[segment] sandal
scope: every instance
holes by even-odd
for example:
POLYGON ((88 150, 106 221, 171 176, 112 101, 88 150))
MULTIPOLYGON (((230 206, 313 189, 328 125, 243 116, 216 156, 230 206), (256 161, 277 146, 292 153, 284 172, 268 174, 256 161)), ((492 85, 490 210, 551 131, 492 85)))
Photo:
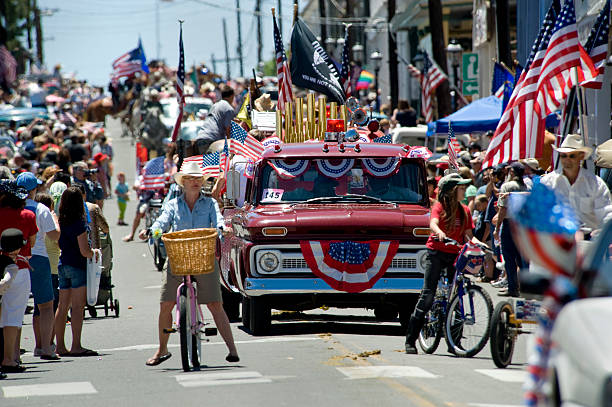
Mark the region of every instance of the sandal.
POLYGON ((235 363, 240 361, 240 358, 236 355, 228 354, 226 357, 226 361, 229 362, 235 363))
POLYGON ((169 351, 168 353, 160 357, 154 357, 147 360, 145 364, 148 366, 155 366, 160 364, 165 361, 169 359, 172 355, 169 351))
POLYGON ((130 235, 123 237, 122 241, 123 240, 125 242, 130 242, 134 240, 133 236, 128 236, 130 235))
POLYGON ((82 357, 99 356, 98 352, 88 349, 84 349, 80 352, 74 353, 70 352, 69 351, 68 356, 77 357, 82 357))

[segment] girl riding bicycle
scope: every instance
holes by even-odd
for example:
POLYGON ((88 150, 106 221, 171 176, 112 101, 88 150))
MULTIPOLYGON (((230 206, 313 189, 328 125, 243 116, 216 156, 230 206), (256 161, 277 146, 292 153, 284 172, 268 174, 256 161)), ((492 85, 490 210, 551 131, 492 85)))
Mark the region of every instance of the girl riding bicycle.
POLYGON ((432 232, 426 244, 428 251, 425 261, 424 283, 416 306, 411 316, 406 336, 405 349, 407 354, 417 354, 416 341, 423 326, 425 316, 432 306, 435 294, 442 270, 447 269, 454 270, 454 263, 461 247, 453 245, 446 245, 443 240, 447 237, 461 243, 474 239, 472 232, 474 226, 470 212, 467 206, 460 203, 464 198, 467 185, 472 180, 464 179, 459 175, 455 173, 443 176, 438 185, 439 193, 438 202, 434 203, 431 210, 430 227, 432 232))

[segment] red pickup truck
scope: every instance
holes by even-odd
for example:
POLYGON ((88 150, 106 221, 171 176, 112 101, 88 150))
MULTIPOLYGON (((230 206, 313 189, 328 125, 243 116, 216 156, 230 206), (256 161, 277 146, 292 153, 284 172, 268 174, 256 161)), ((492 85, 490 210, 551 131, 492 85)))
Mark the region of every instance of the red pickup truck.
POLYGON ((230 318, 238 318, 238 298, 242 303, 242 319, 245 327, 254 335, 267 334, 271 325, 271 309, 286 310, 306 310, 324 306, 373 309, 378 319, 393 320, 399 315, 401 324, 406 324, 423 283, 425 244, 429 231, 429 201, 427 192, 425 162, 420 158, 408 158, 408 148, 399 145, 372 143, 340 143, 307 142, 292 144, 282 144, 266 150, 258 162, 232 166, 228 177, 227 195, 234 204, 223 211, 227 226, 231 225, 232 232, 223 240, 220 260, 224 290, 224 302, 230 318))

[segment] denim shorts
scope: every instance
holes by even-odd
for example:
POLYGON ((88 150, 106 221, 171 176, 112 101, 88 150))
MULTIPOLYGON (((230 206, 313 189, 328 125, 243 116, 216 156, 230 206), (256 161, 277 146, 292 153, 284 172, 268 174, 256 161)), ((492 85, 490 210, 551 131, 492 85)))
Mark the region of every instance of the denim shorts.
POLYGON ((69 289, 74 288, 74 289, 86 286, 87 282, 86 273, 87 275, 86 269, 82 269, 69 265, 61 265, 58 267, 59 285, 59 289, 69 289))
POLYGON ((43 304, 52 301, 54 298, 51 276, 51 269, 49 260, 46 256, 34 255, 29 259, 30 268, 31 291, 34 298, 35 304, 43 304))

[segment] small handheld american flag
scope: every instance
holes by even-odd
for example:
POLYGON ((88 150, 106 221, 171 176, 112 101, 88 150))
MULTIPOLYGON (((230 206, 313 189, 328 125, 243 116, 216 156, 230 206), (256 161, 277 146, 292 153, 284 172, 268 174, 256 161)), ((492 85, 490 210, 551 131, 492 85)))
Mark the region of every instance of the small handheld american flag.
POLYGON ((241 126, 232 121, 231 126, 230 135, 232 139, 231 146, 231 152, 237 155, 241 155, 256 161, 260 159, 264 150, 262 143, 246 132, 241 126))
POLYGON ((284 112, 285 103, 293 101, 291 74, 291 72, 288 66, 280 32, 277 25, 275 17, 273 15, 274 33, 274 38, 276 57, 276 61, 278 81, 278 109, 284 112))
POLYGON ((451 122, 449 122, 449 129, 447 145, 448 150, 449 164, 452 169, 458 170, 459 166, 457 161, 460 148, 459 144, 454 134, 452 127, 451 122))
POLYGON ((143 178, 142 189, 149 189, 147 190, 164 188, 165 184, 164 161, 164 157, 162 156, 153 159, 147 162, 144 168, 143 173, 143 178))

